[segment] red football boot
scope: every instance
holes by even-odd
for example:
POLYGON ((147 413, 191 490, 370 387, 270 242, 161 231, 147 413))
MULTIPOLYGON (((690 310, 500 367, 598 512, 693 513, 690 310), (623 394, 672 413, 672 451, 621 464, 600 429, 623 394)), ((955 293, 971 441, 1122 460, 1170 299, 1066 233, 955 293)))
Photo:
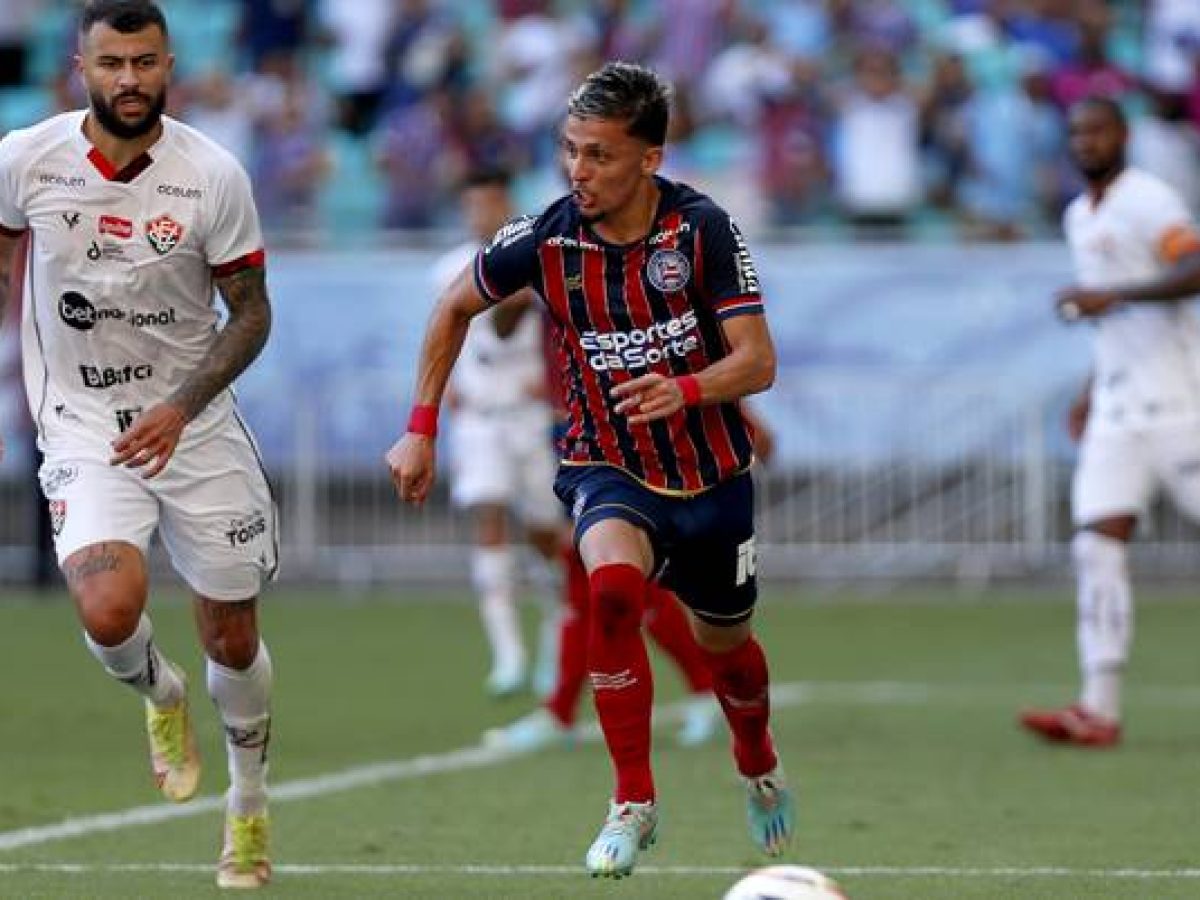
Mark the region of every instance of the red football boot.
POLYGON ((1022 713, 1019 718, 1020 724, 1026 729, 1051 742, 1072 744, 1085 747, 1098 748, 1112 747, 1119 743, 1121 738, 1121 727, 1119 722, 1100 717, 1075 704, 1062 709, 1044 710, 1029 710, 1022 713))

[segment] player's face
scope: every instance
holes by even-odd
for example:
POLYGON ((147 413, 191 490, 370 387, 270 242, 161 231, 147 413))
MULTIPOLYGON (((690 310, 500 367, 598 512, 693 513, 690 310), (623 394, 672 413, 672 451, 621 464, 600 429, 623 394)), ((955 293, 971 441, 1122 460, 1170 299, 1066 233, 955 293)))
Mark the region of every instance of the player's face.
POLYGON ((464 215, 471 233, 481 241, 491 238, 495 233, 511 216, 511 208, 506 189, 498 185, 478 185, 465 189, 462 198, 464 215))
POLYGON ((1119 170, 1124 164, 1126 137, 1126 130, 1118 119, 1108 110, 1103 107, 1084 103, 1073 108, 1069 115, 1069 147, 1071 155, 1079 171, 1089 180, 1099 180, 1119 170))
POLYGON ((627 123, 618 120, 584 119, 568 116, 561 137, 562 161, 574 199, 582 215, 589 219, 598 219, 622 209, 632 201, 643 181, 657 170, 662 158, 662 148, 653 146, 627 133, 627 123))
POLYGON ((167 90, 175 58, 169 53, 165 36, 156 25, 132 33, 124 34, 103 23, 96 23, 81 39, 77 64, 89 96, 91 110, 100 126, 115 137, 128 140, 146 135, 157 125, 166 103, 167 90))

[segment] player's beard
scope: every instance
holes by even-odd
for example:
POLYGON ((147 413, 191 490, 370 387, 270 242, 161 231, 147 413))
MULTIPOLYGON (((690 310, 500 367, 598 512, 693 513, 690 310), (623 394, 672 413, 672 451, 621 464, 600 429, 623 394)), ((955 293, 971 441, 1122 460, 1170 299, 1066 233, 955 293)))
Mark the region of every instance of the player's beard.
POLYGON ((1124 153, 1119 153, 1105 165, 1095 164, 1087 167, 1077 163, 1080 172, 1089 184, 1109 184, 1126 168, 1126 157, 1124 153))
POLYGON ((152 131, 159 122, 166 105, 167 93, 165 88, 156 98, 140 93, 118 95, 111 104, 100 94, 89 91, 90 107, 98 123, 103 129, 115 137, 124 140, 130 140, 142 137, 152 131), (131 122, 124 120, 117 114, 115 106, 120 100, 130 96, 135 96, 148 101, 148 109, 141 119, 131 122))

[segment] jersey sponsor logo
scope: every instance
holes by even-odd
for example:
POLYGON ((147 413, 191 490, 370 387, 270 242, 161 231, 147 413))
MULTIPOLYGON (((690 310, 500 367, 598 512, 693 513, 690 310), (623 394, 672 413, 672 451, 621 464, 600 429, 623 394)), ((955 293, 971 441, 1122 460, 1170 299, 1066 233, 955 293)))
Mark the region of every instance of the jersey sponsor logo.
POLYGON ((78 212, 65 212, 61 214, 64 221, 70 230, 72 230, 80 224, 81 218, 81 214, 78 212))
POLYGON ((124 218, 107 214, 101 216, 99 220, 99 233, 103 235, 110 235, 122 239, 130 239, 133 235, 133 221, 124 218))
POLYGON ((231 520, 228 529, 223 533, 232 548, 245 545, 265 534, 267 529, 265 515, 260 511, 256 511, 247 516, 239 519, 231 520))
POLYGON ((51 527, 53 533, 56 537, 60 535, 65 525, 67 513, 67 502, 64 500, 50 500, 48 503, 48 508, 51 527))
POLYGON ((108 366, 102 367, 84 364, 79 366, 82 382, 85 388, 102 390, 139 381, 145 381, 153 378, 153 366, 146 364, 127 364, 123 366, 108 366))
POLYGON ((165 213, 147 222, 145 226, 146 237, 155 251, 161 255, 165 255, 177 246, 182 239, 184 232, 184 227, 165 213))
POLYGON ((646 265, 647 276, 652 285, 660 291, 669 293, 681 290, 687 283, 691 274, 691 264, 682 252, 672 249, 656 250, 650 257, 646 265))
POLYGON ((121 321, 136 329, 151 327, 167 327, 176 324, 176 311, 173 307, 162 310, 145 312, 132 310, 128 311, 114 308, 97 308, 88 298, 77 292, 71 291, 63 294, 60 298, 59 308, 60 316, 67 325, 77 330, 86 331, 92 330, 99 321, 121 321))
POLYGON ((698 349, 700 341, 696 332, 698 325, 696 313, 691 309, 682 315, 665 322, 657 322, 644 329, 606 332, 588 331, 580 333, 580 346, 589 354, 588 363, 594 371, 615 371, 646 368, 674 357, 681 358, 698 349))
POLYGON ((162 184, 157 187, 157 193, 161 195, 190 200, 200 200, 203 196, 203 191, 197 188, 180 186, 167 184, 162 184))
POLYGON ((525 216, 514 220, 501 227, 495 234, 485 249, 485 254, 490 254, 493 250, 506 248, 519 240, 532 234, 535 220, 533 216, 525 216))
POLYGON ((743 294, 760 293, 760 283, 754 263, 740 230, 731 218, 728 223, 735 242, 735 265, 738 277, 739 287, 743 294))
POLYGON ((682 222, 677 228, 671 229, 664 229, 656 233, 649 238, 647 242, 650 246, 656 246, 669 240, 674 238, 678 235, 691 232, 691 225, 687 222, 682 222))
POLYGON ((48 173, 44 172, 38 174, 38 181, 44 185, 53 185, 74 188, 81 188, 87 185, 87 180, 80 176, 66 176, 54 173, 48 173))
POLYGON ((43 471, 40 475, 40 481, 43 492, 49 497, 56 494, 77 479, 79 475, 79 468, 74 465, 59 465, 43 471))
POLYGON ((594 251, 598 251, 603 249, 597 244, 560 235, 555 235, 546 239, 543 243, 547 246, 594 251))
POLYGON ((121 434, 127 431, 132 427, 134 420, 142 413, 143 409, 141 406, 123 409, 119 409, 115 411, 115 417, 118 430, 121 434))

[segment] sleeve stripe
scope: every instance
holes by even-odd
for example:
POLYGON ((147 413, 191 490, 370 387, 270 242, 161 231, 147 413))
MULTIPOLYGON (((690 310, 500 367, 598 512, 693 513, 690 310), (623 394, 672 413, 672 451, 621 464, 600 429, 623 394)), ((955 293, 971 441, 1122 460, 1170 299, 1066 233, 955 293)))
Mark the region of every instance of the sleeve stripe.
POLYGON ((481 252, 476 255, 474 267, 474 272, 476 285, 484 299, 490 303, 496 303, 503 299, 489 282, 483 267, 483 253, 481 252))
POLYGON ((731 298, 715 305, 715 312, 718 318, 726 318, 737 315, 748 314, 761 314, 763 310, 763 303, 761 298, 757 296, 731 298))
POLYGON ((748 305, 739 306, 717 311, 717 319, 721 321, 745 315, 763 315, 765 311, 761 304, 755 305, 746 304, 748 305))
POLYGON ((265 266, 266 251, 261 248, 250 253, 231 261, 217 265, 212 267, 212 273, 214 278, 224 278, 250 268, 261 268, 265 266))
POLYGON ((754 292, 754 294, 741 294, 728 297, 716 301, 713 305, 716 310, 721 310, 731 306, 749 303, 754 303, 762 306, 762 296, 754 292))
POLYGON ((0 224, 0 235, 10 238, 17 238, 24 234, 29 229, 25 228, 14 229, 0 224))

